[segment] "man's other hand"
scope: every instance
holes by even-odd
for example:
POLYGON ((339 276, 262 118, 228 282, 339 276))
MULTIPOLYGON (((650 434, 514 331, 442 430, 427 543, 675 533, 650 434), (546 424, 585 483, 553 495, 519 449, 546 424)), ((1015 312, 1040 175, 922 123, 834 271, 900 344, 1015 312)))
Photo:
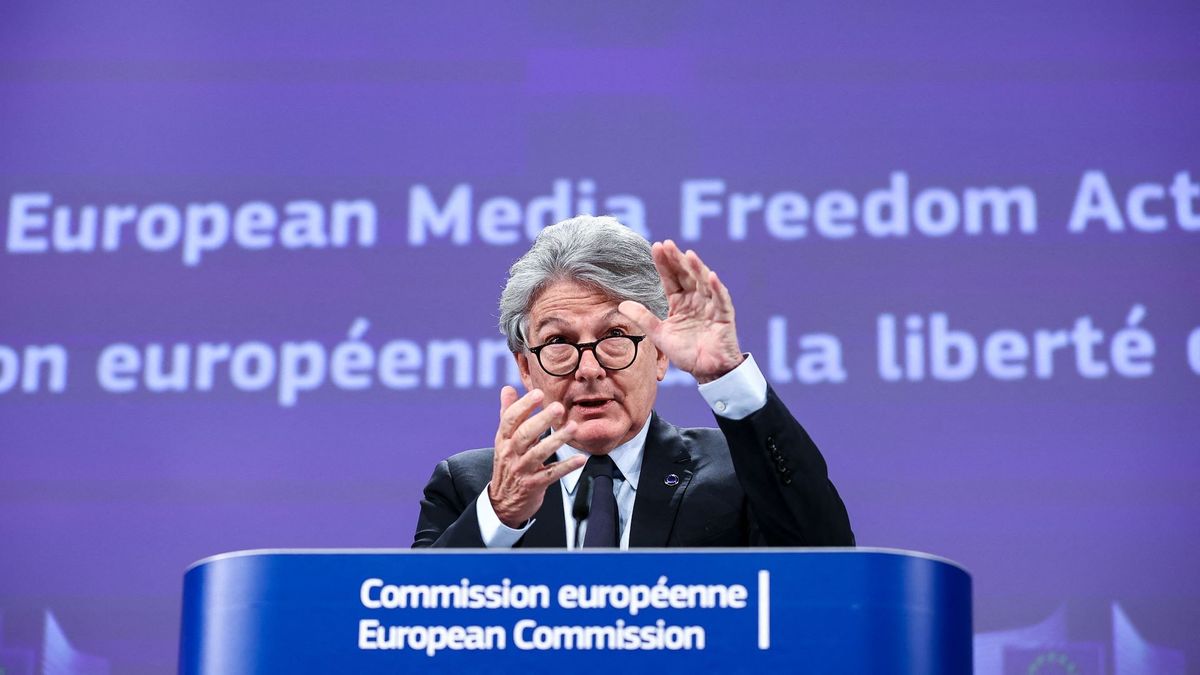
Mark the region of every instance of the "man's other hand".
POLYGON ((575 422, 569 422, 544 438, 540 438, 549 427, 563 425, 564 409, 561 403, 555 401, 531 417, 532 412, 545 396, 538 388, 518 398, 518 391, 509 385, 501 389, 500 421, 496 436, 492 479, 487 492, 494 511, 501 522, 510 528, 520 528, 535 514, 542 504, 546 488, 568 473, 583 466, 588 458, 583 454, 561 462, 545 463, 561 446, 570 441, 575 430, 575 422))

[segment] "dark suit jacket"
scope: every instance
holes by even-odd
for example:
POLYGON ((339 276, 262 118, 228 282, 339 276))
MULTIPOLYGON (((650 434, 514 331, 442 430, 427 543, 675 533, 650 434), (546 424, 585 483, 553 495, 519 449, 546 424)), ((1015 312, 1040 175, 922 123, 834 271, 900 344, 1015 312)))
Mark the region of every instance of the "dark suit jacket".
MULTIPOLYGON (((844 505, 827 475, 826 463, 806 432, 769 388, 766 406, 743 420, 716 419, 720 428, 678 428, 652 414, 630 528, 629 547, 725 547, 755 545, 788 546, 854 546, 854 538, 844 505), (669 473, 678 476, 678 484, 669 487, 664 479, 669 473)), ((492 477, 493 449, 465 451, 439 463, 424 491, 413 547, 483 547, 475 503, 492 477)), ((550 485, 533 524, 515 546, 528 548, 566 547, 566 538, 561 489, 558 481, 550 485)))

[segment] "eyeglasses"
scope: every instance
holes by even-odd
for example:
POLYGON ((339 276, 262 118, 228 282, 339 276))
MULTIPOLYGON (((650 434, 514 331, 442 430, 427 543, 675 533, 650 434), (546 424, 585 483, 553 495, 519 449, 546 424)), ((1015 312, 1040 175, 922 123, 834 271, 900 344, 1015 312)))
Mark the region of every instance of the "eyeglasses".
POLYGON ((636 359, 638 345, 646 336, 613 335, 592 342, 575 344, 561 342, 549 343, 528 349, 536 356, 540 366, 549 375, 560 377, 570 376, 578 369, 584 351, 592 351, 597 363, 606 370, 617 371, 630 367, 636 359))

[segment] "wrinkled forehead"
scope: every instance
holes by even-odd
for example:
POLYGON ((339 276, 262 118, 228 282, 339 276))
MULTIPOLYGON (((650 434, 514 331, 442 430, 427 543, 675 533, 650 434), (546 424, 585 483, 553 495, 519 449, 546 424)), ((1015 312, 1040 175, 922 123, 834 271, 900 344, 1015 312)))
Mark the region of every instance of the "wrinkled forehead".
POLYGON ((561 328, 583 329, 608 325, 626 319, 617 308, 621 300, 613 297, 611 293, 597 287, 572 280, 561 280, 549 285, 535 296, 525 316, 526 334, 533 336, 548 328, 561 328))
POLYGON ((617 323, 625 323, 629 320, 614 308, 610 311, 599 313, 566 313, 549 313, 531 321, 531 335, 537 335, 543 331, 559 330, 578 331, 592 329, 598 332, 604 330, 617 323))

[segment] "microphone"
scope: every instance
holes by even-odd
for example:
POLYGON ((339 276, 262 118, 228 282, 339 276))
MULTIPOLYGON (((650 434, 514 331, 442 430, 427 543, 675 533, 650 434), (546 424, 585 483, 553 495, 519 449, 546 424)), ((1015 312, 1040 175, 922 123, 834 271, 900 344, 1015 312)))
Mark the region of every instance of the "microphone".
POLYGON ((572 507, 572 515, 575 520, 575 544, 576 548, 580 548, 583 544, 580 540, 580 532, 583 521, 588 518, 590 511, 594 477, 592 476, 582 476, 580 480, 572 507))

